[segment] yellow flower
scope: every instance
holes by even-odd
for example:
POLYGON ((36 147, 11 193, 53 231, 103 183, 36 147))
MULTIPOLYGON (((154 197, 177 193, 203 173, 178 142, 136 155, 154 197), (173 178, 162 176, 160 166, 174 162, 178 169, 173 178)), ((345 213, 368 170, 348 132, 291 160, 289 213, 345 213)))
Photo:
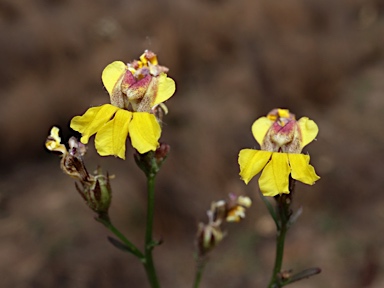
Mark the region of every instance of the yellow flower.
POLYGON ((289 194, 289 174, 294 179, 310 185, 320 178, 316 173, 313 166, 309 165, 310 157, 301 153, 303 147, 313 141, 318 133, 318 128, 315 122, 305 117, 297 121, 295 120, 295 116, 285 109, 274 109, 266 117, 262 117, 256 120, 252 126, 252 131, 256 141, 261 145, 261 150, 249 149, 242 149, 239 154, 240 176, 246 184, 257 174, 263 171, 259 179, 259 183, 260 189, 264 196, 273 196, 284 193, 289 194))
POLYGON ((151 151, 155 151, 159 144, 158 141, 161 134, 161 127, 154 114, 158 106, 161 105, 173 95, 175 91, 175 83, 172 78, 167 77, 168 68, 158 65, 157 58, 153 52, 145 51, 138 61, 136 60, 128 64, 118 61, 109 64, 102 72, 102 80, 104 85, 110 96, 110 104, 90 108, 81 116, 74 117, 71 122, 71 128, 83 134, 80 142, 86 144, 91 136, 96 134, 95 141, 95 145, 98 152, 101 156, 113 155, 125 159, 125 143, 128 136, 130 137, 132 146, 141 154, 151 151))

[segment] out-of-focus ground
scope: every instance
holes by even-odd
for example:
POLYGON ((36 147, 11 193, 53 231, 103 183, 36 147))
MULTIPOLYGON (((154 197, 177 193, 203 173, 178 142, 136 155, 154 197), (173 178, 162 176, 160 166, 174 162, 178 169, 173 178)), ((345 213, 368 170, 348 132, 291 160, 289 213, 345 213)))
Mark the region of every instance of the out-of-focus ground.
MULTIPOLYGON (((287 236, 284 268, 295 270, 316 266, 324 269, 320 275, 293 285, 291 287, 384 287, 384 131, 384 3, 379 0, 296 0, 180 1, 7 0, 0 0, 0 133, 1 137, 0 222, 0 287, 148 287, 141 264, 129 254, 122 254, 107 242, 108 232, 93 219, 94 215, 85 205, 74 188, 73 181, 59 170, 59 157, 44 150, 43 144, 52 124, 61 127, 63 139, 68 139, 72 134, 68 127, 69 120, 91 106, 107 103, 109 98, 100 81, 101 69, 114 60, 132 61, 146 49, 156 51, 162 64, 170 68, 169 75, 177 82, 177 92, 167 104, 170 111, 161 139, 172 146, 172 152, 157 178, 155 236, 165 241, 154 253, 163 287, 191 287, 194 272, 193 241, 198 221, 206 221, 206 211, 212 201, 225 198, 228 193, 248 194, 255 202, 243 223, 227 226, 228 238, 211 254, 201 287, 267 287, 273 263, 275 242, 272 223, 259 197, 256 179, 247 186, 238 177, 237 154, 241 148, 258 147, 249 130, 253 121, 276 107, 288 108, 299 117, 308 116, 319 124, 320 130, 317 141, 306 147, 321 179, 312 188, 298 183, 294 201, 295 208, 303 206, 303 214, 287 236)), ((92 142, 86 160, 90 169, 100 164, 117 178, 113 182, 112 220, 138 245, 143 242, 145 214, 145 178, 134 164, 132 147, 127 147, 127 161, 96 156, 92 142)))

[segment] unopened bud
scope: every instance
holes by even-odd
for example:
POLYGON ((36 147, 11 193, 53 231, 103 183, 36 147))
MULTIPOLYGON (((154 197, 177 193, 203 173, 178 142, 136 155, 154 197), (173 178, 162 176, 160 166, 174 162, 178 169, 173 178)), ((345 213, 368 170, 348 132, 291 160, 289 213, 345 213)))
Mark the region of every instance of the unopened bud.
POLYGON ((160 146, 156 149, 155 153, 155 157, 157 165, 160 167, 167 157, 170 151, 170 145, 164 143, 160 143, 160 146))
POLYGON ((146 153, 142 154, 136 151, 135 155, 134 153, 134 158, 136 163, 139 167, 147 176, 147 177, 151 175, 156 175, 164 161, 165 161, 170 151, 170 145, 164 143, 160 143, 160 146, 155 150, 157 151, 150 151, 146 153))

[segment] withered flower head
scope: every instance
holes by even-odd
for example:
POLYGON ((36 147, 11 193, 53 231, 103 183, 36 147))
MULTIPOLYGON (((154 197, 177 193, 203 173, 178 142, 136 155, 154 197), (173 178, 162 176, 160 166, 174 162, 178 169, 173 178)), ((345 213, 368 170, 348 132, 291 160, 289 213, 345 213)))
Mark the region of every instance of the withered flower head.
POLYGON ((196 238, 196 244, 199 256, 204 256, 208 252, 218 245, 222 240, 225 237, 226 233, 222 231, 222 227, 221 227, 224 222, 238 222, 245 217, 245 210, 250 207, 252 202, 250 198, 245 196, 236 196, 231 193, 228 201, 222 200, 217 201, 211 203, 211 208, 207 212, 208 220, 208 224, 199 223, 198 230, 196 238))
POLYGON ((48 150, 62 153, 60 166, 64 173, 74 178, 80 182, 80 186, 77 182, 76 187, 81 196, 83 197, 89 207, 94 211, 98 213, 107 213, 111 200, 111 189, 109 181, 110 177, 102 174, 100 169, 93 175, 89 174, 84 164, 83 157, 86 152, 86 146, 73 137, 69 138, 69 152, 66 148, 65 145, 61 144, 61 139, 58 134, 60 130, 56 127, 51 128, 51 134, 47 138, 45 145, 48 150))
POLYGON ((220 225, 217 225, 213 223, 206 224, 202 223, 199 223, 198 227, 198 231, 196 237, 196 244, 199 256, 203 256, 205 255, 220 243, 225 236, 225 234, 221 229, 220 225))

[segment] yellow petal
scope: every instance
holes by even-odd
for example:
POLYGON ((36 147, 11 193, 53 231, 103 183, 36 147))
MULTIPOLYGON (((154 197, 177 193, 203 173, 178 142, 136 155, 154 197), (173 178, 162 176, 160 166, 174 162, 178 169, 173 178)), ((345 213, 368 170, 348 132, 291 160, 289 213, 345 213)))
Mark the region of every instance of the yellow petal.
POLYGON ((59 144, 61 143, 61 139, 59 135, 59 128, 54 126, 51 129, 50 136, 59 144))
POLYGON ((256 150, 252 149, 242 149, 239 154, 238 161, 240 168, 240 175, 242 179, 247 185, 251 179, 261 171, 269 160, 271 156, 272 152, 256 150))
POLYGON ((306 117, 303 117, 297 121, 301 130, 302 140, 301 146, 302 148, 314 140, 317 135, 319 130, 317 124, 312 120, 306 117))
POLYGON ((102 81, 109 94, 112 95, 113 89, 125 72, 126 68, 126 64, 121 61, 115 61, 110 64, 106 66, 102 73, 102 81))
POLYGON ((159 144, 158 141, 160 137, 161 133, 161 128, 154 115, 149 113, 143 112, 133 112, 133 117, 129 128, 129 132, 131 140, 132 146, 141 154, 151 151, 155 151, 159 144))
POLYGON ((63 154, 66 154, 67 152, 67 151, 66 147, 62 144, 61 143, 61 139, 59 135, 59 128, 55 127, 52 127, 50 134, 47 139, 45 143, 46 148, 51 151, 55 151, 60 152, 63 154))
POLYGON ((316 180, 320 179, 321 178, 317 175, 313 166, 309 165, 310 158, 308 155, 298 154, 288 154, 289 156, 289 160, 291 168, 291 172, 292 178, 302 182, 309 185, 313 185, 314 184, 316 180))
POLYGON ((125 160, 126 141, 128 134, 129 125, 131 121, 132 117, 132 112, 127 111, 120 108, 116 113, 113 119, 106 123, 97 133, 95 139, 95 145, 96 149, 101 156, 113 155, 125 160))
POLYGON ((142 99, 146 93, 150 88, 152 80, 154 80, 152 76, 150 75, 146 75, 146 76, 135 83, 133 83, 124 91, 126 94, 129 100, 133 100, 142 99))
POLYGON ((167 106, 163 103, 160 103, 159 106, 163 111, 164 115, 167 115, 169 111, 167 106))
POLYGON ((74 130, 80 132, 82 135, 81 141, 83 144, 87 144, 90 137, 94 134, 107 122, 111 119, 113 115, 119 108, 109 104, 104 105, 90 108, 81 116, 76 116, 71 120, 70 127, 74 130))
POLYGON ((283 109, 279 108, 277 109, 279 117, 284 118, 289 118, 290 114, 289 116, 290 113, 288 109, 283 109))
POLYGON ((249 207, 252 205, 252 201, 249 197, 245 196, 239 196, 237 200, 237 204, 238 204, 247 208, 251 208, 249 207))
POLYGON ((173 79, 168 77, 167 76, 167 75, 163 73, 159 75, 158 89, 155 101, 153 102, 152 107, 164 102, 170 98, 175 92, 176 86, 175 88, 175 83, 173 79))
POLYGON ((244 207, 240 206, 237 206, 230 210, 229 209, 226 219, 227 222, 239 222, 240 220, 245 218, 245 213, 246 209, 244 207))
POLYGON ((254 137, 259 144, 262 145, 264 138, 268 130, 271 126, 273 123, 273 121, 272 121, 266 117, 261 117, 254 122, 252 126, 252 132, 254 137))
POLYGON ((260 189, 264 196, 270 196, 272 197, 282 193, 289 193, 288 183, 289 185, 289 177, 290 169, 288 163, 288 154, 276 152, 272 154, 272 160, 267 164, 263 170, 262 174, 259 179, 259 185, 260 189))

